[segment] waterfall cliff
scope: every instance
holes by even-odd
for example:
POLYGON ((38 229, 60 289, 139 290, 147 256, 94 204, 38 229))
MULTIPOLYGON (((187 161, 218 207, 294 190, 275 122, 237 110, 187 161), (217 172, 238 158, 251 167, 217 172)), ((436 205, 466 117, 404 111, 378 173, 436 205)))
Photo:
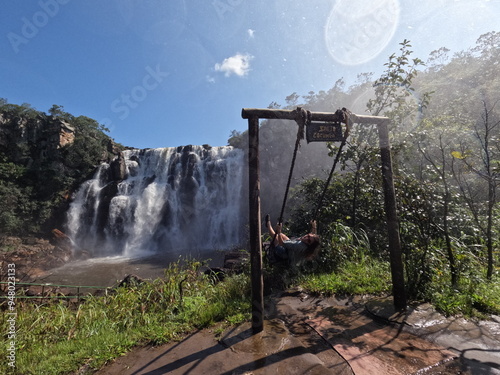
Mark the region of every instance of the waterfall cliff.
POLYGON ((230 147, 184 146, 185 147, 123 151, 119 159, 110 164, 102 164, 92 179, 84 183, 76 193, 68 212, 67 231, 77 250, 90 252, 94 256, 109 256, 113 255, 136 256, 144 253, 161 252, 181 253, 192 250, 210 250, 225 249, 242 243, 244 220, 242 210, 242 188, 244 152, 230 147))

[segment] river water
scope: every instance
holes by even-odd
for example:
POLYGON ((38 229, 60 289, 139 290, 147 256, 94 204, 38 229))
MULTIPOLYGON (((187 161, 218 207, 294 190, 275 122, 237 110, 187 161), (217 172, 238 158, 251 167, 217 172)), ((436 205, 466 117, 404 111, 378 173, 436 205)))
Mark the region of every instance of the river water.
MULTIPOLYGON (((37 283, 46 283, 60 285, 95 286, 105 287, 114 286, 130 274, 136 275, 143 279, 155 279, 164 275, 164 270, 173 262, 186 260, 190 258, 183 255, 182 258, 177 254, 158 254, 145 257, 135 258, 129 258, 122 256, 106 257, 72 261, 61 267, 50 270, 36 280, 37 283)), ((203 263, 215 267, 221 267, 223 263, 224 254, 220 251, 202 252, 193 252, 190 255, 192 259, 207 261, 203 263)))

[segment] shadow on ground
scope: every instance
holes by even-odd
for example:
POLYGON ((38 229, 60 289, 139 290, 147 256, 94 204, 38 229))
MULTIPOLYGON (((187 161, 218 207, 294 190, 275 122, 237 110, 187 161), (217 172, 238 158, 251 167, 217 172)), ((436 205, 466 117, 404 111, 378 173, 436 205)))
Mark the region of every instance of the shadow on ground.
POLYGON ((494 321, 474 323, 455 319, 445 319, 426 305, 408 309, 404 314, 394 312, 391 301, 387 299, 365 299, 358 297, 348 299, 316 298, 297 291, 284 293, 269 300, 263 332, 253 336, 249 322, 229 329, 219 338, 209 329, 194 332, 179 342, 157 347, 144 347, 135 350, 99 371, 99 375, 207 374, 222 375, 243 374, 249 375, 272 374, 337 374, 341 375, 362 374, 376 375, 407 374, 500 374, 500 332, 499 323, 494 321))

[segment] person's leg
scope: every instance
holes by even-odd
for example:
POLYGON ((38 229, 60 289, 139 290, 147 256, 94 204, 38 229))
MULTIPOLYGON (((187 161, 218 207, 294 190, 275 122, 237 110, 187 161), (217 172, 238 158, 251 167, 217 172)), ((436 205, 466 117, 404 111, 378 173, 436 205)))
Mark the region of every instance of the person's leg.
POLYGON ((290 239, 286 235, 282 233, 278 233, 275 240, 274 245, 277 246, 283 246, 284 241, 288 241, 290 239))
POLYGON ((268 232, 271 238, 274 238, 275 234, 276 234, 274 228, 273 228, 270 220, 269 215, 266 215, 265 221, 266 227, 267 225, 268 232))
POLYGON ((281 233, 276 234, 276 232, 272 226, 271 221, 270 221, 268 216, 266 216, 266 223, 270 237, 274 239, 273 246, 279 246, 283 244, 283 240, 284 241, 290 240, 289 239, 285 234, 281 233))

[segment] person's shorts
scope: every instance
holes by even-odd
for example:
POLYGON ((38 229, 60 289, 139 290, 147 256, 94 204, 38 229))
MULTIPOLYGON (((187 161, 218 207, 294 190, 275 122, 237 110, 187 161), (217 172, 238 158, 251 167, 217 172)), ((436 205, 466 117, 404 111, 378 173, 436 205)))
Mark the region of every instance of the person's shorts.
POLYGON ((288 251, 282 246, 275 246, 277 247, 270 246, 268 250, 268 260, 270 264, 273 264, 283 262, 287 262, 288 260, 288 251))
POLYGON ((278 247, 274 247, 274 253, 276 257, 280 260, 288 260, 288 251, 282 246, 276 246, 278 247))

